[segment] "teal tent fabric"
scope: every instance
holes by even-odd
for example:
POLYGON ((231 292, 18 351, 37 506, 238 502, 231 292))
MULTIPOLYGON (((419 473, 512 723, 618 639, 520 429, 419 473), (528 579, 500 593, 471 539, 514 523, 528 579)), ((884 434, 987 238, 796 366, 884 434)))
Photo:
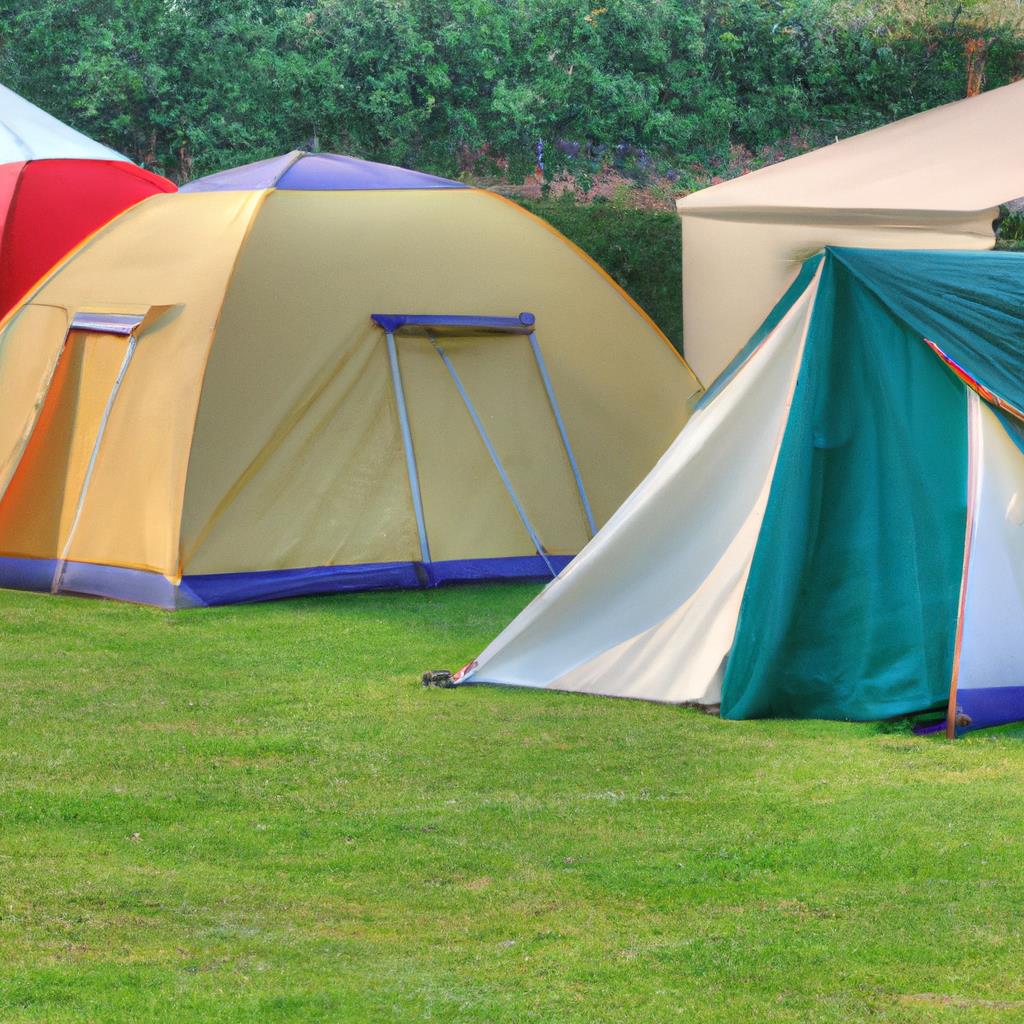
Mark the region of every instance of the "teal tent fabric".
POLYGON ((898 319, 934 344, 973 378, 1015 409, 1024 411, 1024 254, 1008 252, 923 251, 919 252, 841 249, 827 250, 898 319))
POLYGON ((866 265, 876 286, 881 270, 870 254, 828 251, 791 409, 723 683, 722 715, 733 719, 774 716, 874 720, 942 705, 948 698, 957 616, 966 522, 967 480, 967 408, 965 387, 921 340, 921 333, 893 316, 877 295, 881 291, 912 307, 907 282, 868 288, 863 281, 866 265))

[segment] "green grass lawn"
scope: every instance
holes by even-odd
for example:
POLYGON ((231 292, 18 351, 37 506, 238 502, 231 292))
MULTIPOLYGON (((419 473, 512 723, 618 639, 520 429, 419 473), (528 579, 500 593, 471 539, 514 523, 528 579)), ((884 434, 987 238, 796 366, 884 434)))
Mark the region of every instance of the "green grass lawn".
POLYGON ((1014 735, 978 736, 952 744, 873 726, 802 722, 724 723, 694 711, 636 702, 482 687, 450 691, 421 689, 419 671, 467 661, 531 597, 532 587, 510 586, 352 596, 173 614, 111 603, 0 592, 0 1022, 297 1021, 577 1022, 1014 1021, 1024 1020, 1024 746, 1014 735))

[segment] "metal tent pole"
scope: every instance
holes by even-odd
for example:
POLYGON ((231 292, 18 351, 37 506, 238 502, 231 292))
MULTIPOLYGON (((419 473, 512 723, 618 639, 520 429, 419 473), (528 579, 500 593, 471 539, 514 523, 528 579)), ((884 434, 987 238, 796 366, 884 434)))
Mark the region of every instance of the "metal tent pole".
POLYGON ((472 402, 451 361, 443 349, 437 342, 434 336, 428 334, 431 342, 447 369, 458 391, 484 445, 512 501, 517 513, 535 548, 554 578, 557 574, 548 557, 539 537, 528 516, 472 402))
POLYGON ((111 387, 101 418, 80 489, 71 523, 57 563, 51 585, 51 593, 58 593, 62 584, 68 558, 81 518, 85 502, 102 443, 115 402, 122 385, 138 343, 137 334, 133 333, 129 336, 128 344, 116 377, 111 387))
POLYGON ((591 537, 595 535, 597 531, 595 522, 579 468, 561 414, 560 409, 535 332, 530 332, 529 337, 530 343, 567 457, 572 471, 591 537))
POLYGON ((431 562, 418 474, 398 359, 397 348, 393 330, 387 330, 386 335, 391 374, 397 403, 408 474, 421 551, 421 560, 426 563, 431 562))

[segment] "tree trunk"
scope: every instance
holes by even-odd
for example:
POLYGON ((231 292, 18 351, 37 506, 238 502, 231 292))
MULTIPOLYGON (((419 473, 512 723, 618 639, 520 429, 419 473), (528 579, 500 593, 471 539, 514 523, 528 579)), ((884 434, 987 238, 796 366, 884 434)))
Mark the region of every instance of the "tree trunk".
POLYGON ((966 41, 965 50, 967 65, 967 77, 966 96, 970 97, 978 95, 982 92, 984 85, 987 50, 987 40, 983 38, 973 38, 966 41))

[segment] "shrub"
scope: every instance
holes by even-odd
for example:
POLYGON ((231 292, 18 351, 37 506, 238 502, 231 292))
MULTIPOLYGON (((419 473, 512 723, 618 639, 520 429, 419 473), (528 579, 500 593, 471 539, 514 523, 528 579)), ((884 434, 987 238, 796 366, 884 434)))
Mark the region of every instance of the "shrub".
POLYGON ((1024 250, 1024 212, 1014 212, 1006 215, 999 224, 996 248, 1008 250, 1024 250))
POLYGON ((651 211, 619 207, 611 202, 577 203, 570 195, 556 199, 517 200, 524 208, 546 220, 592 257, 648 314, 681 352, 682 339, 681 306, 681 231, 678 216, 673 212, 651 211))
POLYGON ((0 0, 0 79, 77 128, 180 180, 292 149, 320 147, 450 175, 473 169, 476 154, 517 180, 535 167, 540 141, 548 176, 566 169, 581 177, 608 165, 642 181, 653 172, 672 173, 685 184, 695 164, 714 175, 729 175, 739 152, 756 161, 796 131, 812 141, 848 135, 964 95, 967 49, 983 37, 984 77, 989 88, 1020 77, 1022 41, 1016 0, 906 0, 891 5, 858 0, 629 0, 594 7, 574 0, 243 0, 0 0))

